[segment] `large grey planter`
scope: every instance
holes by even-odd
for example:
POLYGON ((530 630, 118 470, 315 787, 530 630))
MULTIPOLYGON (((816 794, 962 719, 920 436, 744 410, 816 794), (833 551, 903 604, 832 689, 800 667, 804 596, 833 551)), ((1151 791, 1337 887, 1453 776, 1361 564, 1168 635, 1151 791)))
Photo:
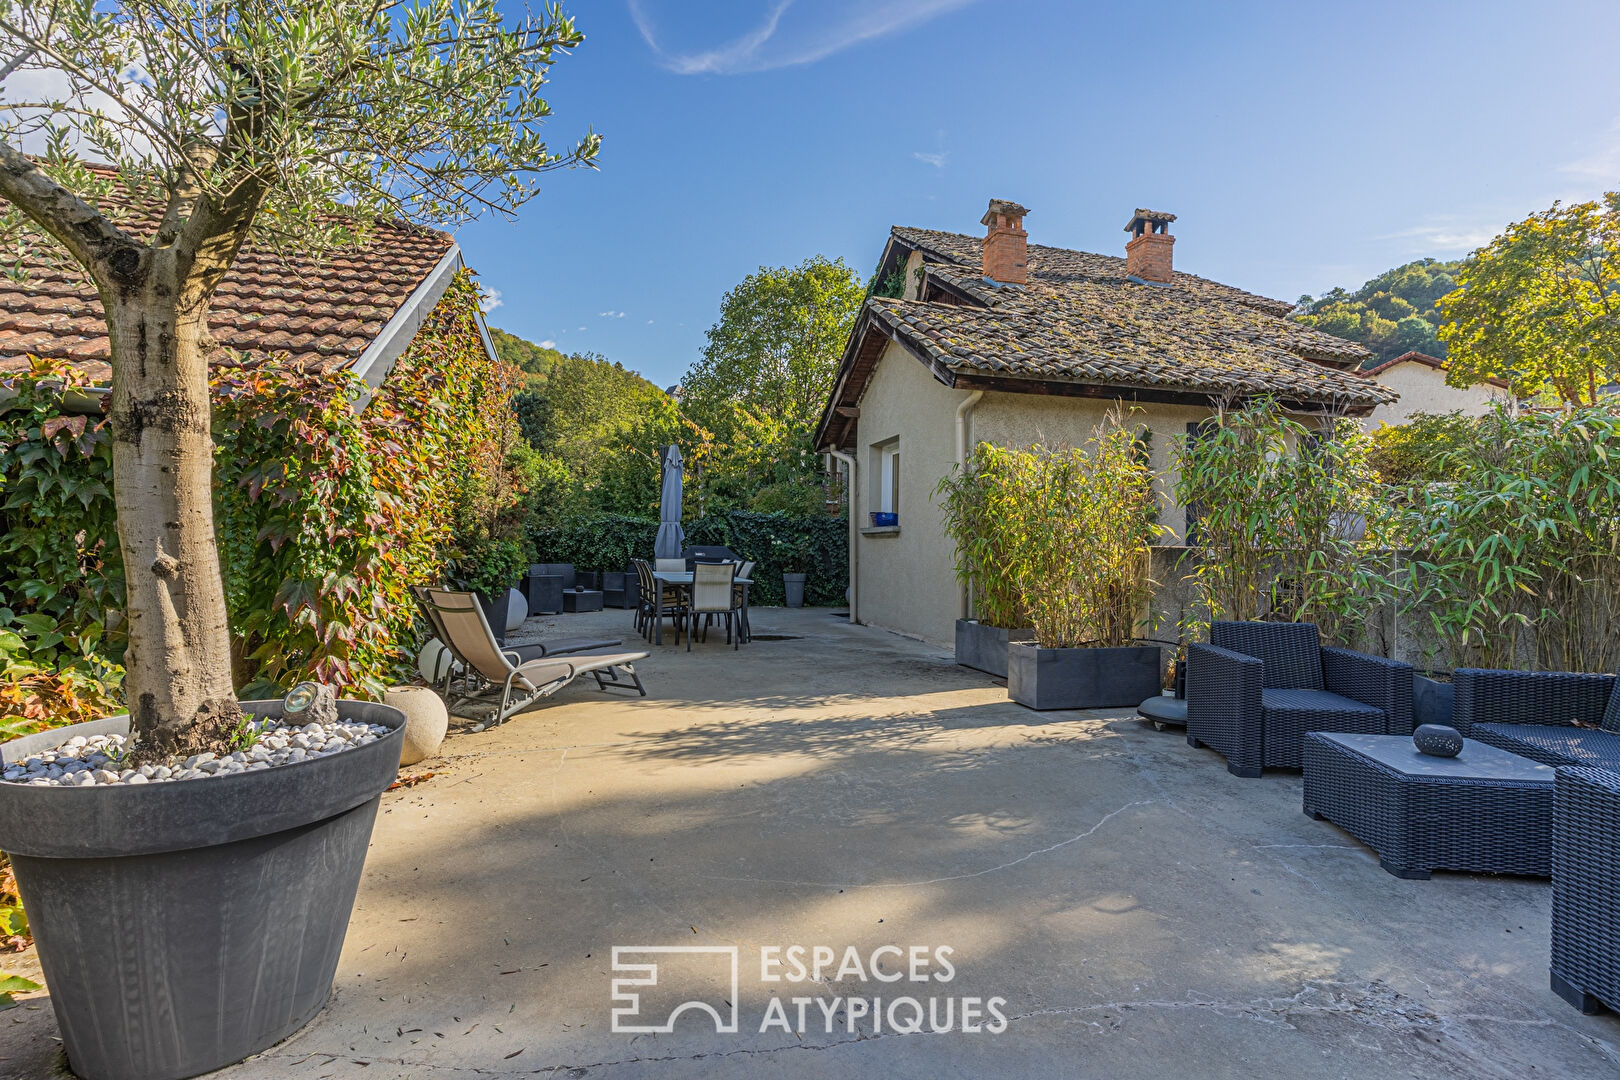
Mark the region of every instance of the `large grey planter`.
POLYGON ((783 572, 783 579, 785 598, 785 606, 792 608, 803 607, 807 574, 783 572))
POLYGON ((1008 647, 1008 697, 1033 709, 1043 710, 1134 707, 1161 690, 1160 648, 1156 645, 1113 648, 1043 648, 1031 642, 1011 642, 1008 647))
MULTIPOLYGON (((0 783, 0 848, 10 853, 71 1067, 83 1080, 177 1080, 221 1068, 275 1044, 310 1021, 328 999, 382 792, 396 776, 404 733, 405 714, 384 704, 340 701, 339 716, 393 729, 375 742, 326 757, 227 777, 137 786, 39 787, 0 783)), ((7 761, 83 736, 128 731, 127 717, 114 717, 13 740, 0 747, 7 761)), ((280 715, 281 702, 243 702, 244 709, 259 715, 280 715)))
POLYGON ((1435 724, 1454 726, 1454 684, 1415 674, 1413 678, 1413 709, 1414 725, 1435 724))
POLYGON ((1033 630, 1029 628, 1010 629, 993 627, 975 620, 957 619, 955 626, 955 658, 957 663, 1002 678, 1008 677, 1007 647, 1010 641, 1027 641, 1033 638, 1033 630))

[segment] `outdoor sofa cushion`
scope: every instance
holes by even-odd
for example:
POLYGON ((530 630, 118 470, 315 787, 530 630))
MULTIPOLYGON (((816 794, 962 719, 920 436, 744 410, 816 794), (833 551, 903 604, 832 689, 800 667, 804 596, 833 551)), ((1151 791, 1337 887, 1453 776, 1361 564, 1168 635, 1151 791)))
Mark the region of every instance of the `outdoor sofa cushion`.
POLYGON ((1264 766, 1301 768, 1303 735, 1310 731, 1377 734, 1387 734, 1386 711, 1328 690, 1262 689, 1261 702, 1265 719, 1264 766))
POLYGON ((1580 728, 1565 724, 1479 723, 1472 725, 1469 737, 1552 767, 1582 765, 1595 766, 1620 772, 1620 733, 1580 728))

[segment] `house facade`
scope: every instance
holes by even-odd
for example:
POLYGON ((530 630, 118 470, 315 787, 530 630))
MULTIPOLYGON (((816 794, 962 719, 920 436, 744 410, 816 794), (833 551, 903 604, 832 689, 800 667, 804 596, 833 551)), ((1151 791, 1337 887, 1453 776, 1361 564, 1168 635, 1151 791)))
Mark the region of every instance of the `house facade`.
POLYGON ((1397 425, 1404 423, 1414 413, 1446 413, 1456 411, 1468 416, 1483 415, 1495 400, 1505 400, 1510 396, 1507 384, 1499 380, 1489 379, 1461 388, 1448 385, 1446 361, 1413 350, 1374 367, 1363 369, 1363 374, 1397 393, 1399 400, 1378 405, 1361 422, 1369 432, 1384 424, 1397 425))
POLYGON ((851 507, 851 618, 943 645, 952 639, 955 619, 968 615, 967 592, 954 578, 955 546, 944 530, 936 489, 980 441, 1006 446, 1082 444, 1112 408, 1128 409, 1128 421, 1146 431, 1168 545, 1185 537, 1186 511, 1174 502, 1173 439, 1195 430, 1220 410, 1266 394, 1308 423, 1325 425, 1338 416, 1364 416, 1397 395, 1355 370, 1369 355, 1364 348, 1287 320, 1292 306, 1179 271, 1173 266, 1172 214, 1139 209, 1129 220, 1123 255, 1111 256, 1027 243, 1023 206, 992 199, 981 236, 893 227, 878 269, 879 288, 858 316, 816 434, 817 447, 839 461, 851 507))

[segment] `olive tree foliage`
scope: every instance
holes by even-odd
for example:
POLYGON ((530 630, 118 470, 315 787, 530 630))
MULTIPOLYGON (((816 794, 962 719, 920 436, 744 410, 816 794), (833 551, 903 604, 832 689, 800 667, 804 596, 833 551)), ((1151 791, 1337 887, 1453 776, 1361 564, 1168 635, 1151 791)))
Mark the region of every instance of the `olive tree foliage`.
POLYGON ((1456 276, 1460 287, 1439 301, 1445 321, 1439 332, 1449 349, 1448 383, 1463 387, 1490 377, 1508 381, 1515 396, 1526 398, 1550 392, 1569 405, 1595 404, 1602 386, 1620 376, 1620 192, 1608 192, 1599 201, 1554 206, 1511 225, 1488 245, 1472 254, 1456 276))
POLYGON ((0 5, 0 237, 11 273, 53 264, 75 266, 92 280, 104 305, 111 348, 115 494, 127 589, 126 694, 141 754, 150 757, 219 747, 238 719, 213 522, 207 316, 211 296, 246 240, 308 258, 355 240, 382 216, 452 226, 488 211, 509 212, 537 193, 537 173, 593 162, 600 144, 594 133, 554 152, 539 133, 551 110, 542 94, 551 63, 584 40, 571 19, 554 6, 509 24, 491 0, 28 0, 0 5))

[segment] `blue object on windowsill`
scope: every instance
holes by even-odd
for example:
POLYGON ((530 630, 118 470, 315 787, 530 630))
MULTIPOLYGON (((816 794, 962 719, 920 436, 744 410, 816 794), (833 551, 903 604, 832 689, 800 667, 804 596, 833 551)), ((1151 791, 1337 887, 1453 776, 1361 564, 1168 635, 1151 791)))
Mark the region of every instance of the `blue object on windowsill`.
POLYGON ((873 527, 887 527, 898 526, 898 514, 895 512, 871 512, 870 515, 873 527))

